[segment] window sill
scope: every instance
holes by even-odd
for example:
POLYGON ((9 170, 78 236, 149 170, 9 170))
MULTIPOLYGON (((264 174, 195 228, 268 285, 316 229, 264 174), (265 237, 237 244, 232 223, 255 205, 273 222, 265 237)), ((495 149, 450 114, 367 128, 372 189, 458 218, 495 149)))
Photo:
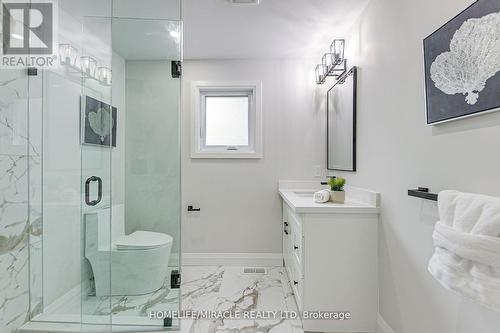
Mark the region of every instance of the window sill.
POLYGON ((197 151, 195 152, 191 152, 191 158, 194 159, 262 159, 262 153, 253 151, 246 151, 248 152, 240 151, 241 152, 233 151, 227 151, 229 152, 222 151, 218 152, 202 151, 197 151))

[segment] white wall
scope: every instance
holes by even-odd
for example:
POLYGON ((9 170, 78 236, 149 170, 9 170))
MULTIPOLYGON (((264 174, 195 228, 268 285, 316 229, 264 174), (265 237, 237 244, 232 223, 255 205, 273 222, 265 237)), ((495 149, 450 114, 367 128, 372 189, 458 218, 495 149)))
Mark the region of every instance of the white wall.
MULTIPOLYGON (((495 145, 500 141, 500 113, 486 115, 434 127, 425 127, 424 80, 422 40, 473 2, 469 0, 418 1, 406 0, 372 0, 347 38, 350 64, 359 65, 358 154, 358 173, 336 173, 346 177, 349 184, 381 191, 382 197, 382 218, 380 234, 380 312, 397 333, 487 333, 498 332, 500 321, 499 316, 442 288, 427 272, 427 263, 433 251, 431 235, 438 212, 434 204, 406 196, 406 190, 418 186, 428 186, 434 191, 450 189, 500 196, 500 156, 495 145)), ((333 83, 329 81, 322 89, 333 83)))
POLYGON ((181 0, 112 0, 113 4, 113 17, 138 18, 152 19, 173 20, 179 20, 181 16, 181 0))
POLYGON ((313 64, 307 61, 281 60, 207 60, 203 61, 184 61, 183 66, 183 120, 182 177, 183 201, 183 253, 281 253, 281 204, 277 189, 278 179, 312 179, 315 165, 321 165, 324 157, 321 132, 324 125, 322 111, 315 111, 313 64), (263 109, 264 157, 259 160, 190 159, 190 83, 199 80, 213 81, 228 80, 261 80, 263 85, 263 109), (187 204, 194 204, 202 209, 201 214, 186 214, 187 204))

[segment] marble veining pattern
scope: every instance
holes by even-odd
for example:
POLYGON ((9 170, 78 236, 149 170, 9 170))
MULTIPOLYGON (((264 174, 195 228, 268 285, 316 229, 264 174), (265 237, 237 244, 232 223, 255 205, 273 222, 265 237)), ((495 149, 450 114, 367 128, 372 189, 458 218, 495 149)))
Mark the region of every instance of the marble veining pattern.
MULTIPOLYGON (((183 310, 218 311, 297 311, 287 276, 282 267, 269 268, 265 274, 245 274, 242 267, 186 267, 183 269, 182 306, 183 310)), ((180 328, 183 333, 303 333, 299 319, 291 319, 272 318, 268 319, 215 319, 183 320, 180 328)))
POLYGON ((28 184, 29 164, 38 162, 34 148, 28 151, 29 144, 27 130, 27 107, 26 103, 27 83, 25 74, 20 71, 4 71, 0 80, 0 269, 2 273, 0 277, 0 331, 8 333, 17 331, 20 325, 24 323, 29 317, 29 279, 28 254, 30 250, 29 241, 29 235, 32 230, 29 221, 29 191, 28 184))
MULTIPOLYGON (((187 266, 182 269, 181 303, 183 311, 298 311, 288 279, 282 267, 268 268, 265 274, 243 274, 243 267, 199 266, 187 266)), ((121 323, 120 318, 131 319, 136 323, 140 317, 145 325, 161 325, 161 321, 155 322, 148 319, 149 311, 178 311, 179 289, 173 289, 163 288, 158 291, 149 295, 137 296, 94 297, 90 296, 84 301, 82 311, 86 315, 86 321, 92 320, 93 315, 95 320, 112 315, 114 323, 121 323)), ((181 323, 181 333, 303 333, 300 319, 291 319, 271 318, 269 319, 233 319, 229 320, 211 319, 183 319, 181 323)), ((69 303, 61 304, 61 308, 55 309, 55 314, 69 313, 78 313, 80 298, 75 296, 69 303)))
POLYGON ((83 303, 83 313, 85 314, 99 316, 107 316, 111 314, 116 318, 118 316, 129 316, 148 317, 150 311, 160 310, 162 311, 168 308, 168 310, 177 310, 177 308, 171 309, 170 306, 177 306, 178 300, 178 291, 164 287, 159 290, 151 294, 138 296, 122 296, 104 297, 89 296, 83 303))

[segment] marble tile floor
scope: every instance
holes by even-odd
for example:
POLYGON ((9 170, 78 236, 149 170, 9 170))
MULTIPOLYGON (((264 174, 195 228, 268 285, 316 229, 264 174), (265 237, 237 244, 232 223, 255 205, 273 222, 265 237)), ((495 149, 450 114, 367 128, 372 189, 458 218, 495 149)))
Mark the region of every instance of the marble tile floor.
MULTIPOLYGON (((282 267, 268 268, 266 274, 245 274, 242 267, 184 267, 183 272, 182 295, 182 310, 201 311, 293 311, 297 312, 297 309, 286 273, 282 267)), ((200 319, 184 319, 181 324, 181 332, 188 333, 303 333, 299 319, 283 319, 279 318, 263 319, 228 319, 224 320, 200 319)))
MULTIPOLYGON (((214 311, 218 312, 227 311, 240 314, 246 311, 284 311, 297 311, 297 309, 286 273, 282 267, 267 268, 266 273, 248 274, 243 272, 243 267, 203 266, 187 266, 182 269, 182 311, 214 311)), ((88 297, 80 308, 80 297, 74 297, 66 303, 61 302, 57 308, 53 308, 52 312, 58 315, 76 313, 82 310, 87 320, 97 319, 109 320, 109 312, 113 314, 113 323, 120 324, 132 323, 142 325, 161 325, 160 321, 149 319, 149 311, 176 311, 178 307, 178 290, 162 289, 152 294, 143 296, 129 296, 113 297, 110 305, 109 298, 88 297)), ((303 333, 300 319, 282 319, 279 315, 275 318, 235 319, 182 319, 180 332, 185 333, 303 333)))

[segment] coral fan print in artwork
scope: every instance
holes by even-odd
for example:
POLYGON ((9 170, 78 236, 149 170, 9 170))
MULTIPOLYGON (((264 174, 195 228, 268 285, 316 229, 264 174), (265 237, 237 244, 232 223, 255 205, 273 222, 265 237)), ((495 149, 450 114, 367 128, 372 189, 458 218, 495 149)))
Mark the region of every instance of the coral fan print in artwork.
POLYGON ((449 95, 459 94, 463 94, 467 103, 471 105, 476 104, 489 79, 493 77, 496 73, 500 71, 500 13, 493 13, 480 18, 471 18, 464 22, 454 35, 450 43, 450 51, 442 53, 437 56, 430 68, 431 78, 437 88, 449 95))
POLYGON ((432 125, 448 121, 466 118, 471 116, 500 110, 500 0, 477 0, 424 39, 424 52, 426 103, 426 116, 427 124, 432 125))

